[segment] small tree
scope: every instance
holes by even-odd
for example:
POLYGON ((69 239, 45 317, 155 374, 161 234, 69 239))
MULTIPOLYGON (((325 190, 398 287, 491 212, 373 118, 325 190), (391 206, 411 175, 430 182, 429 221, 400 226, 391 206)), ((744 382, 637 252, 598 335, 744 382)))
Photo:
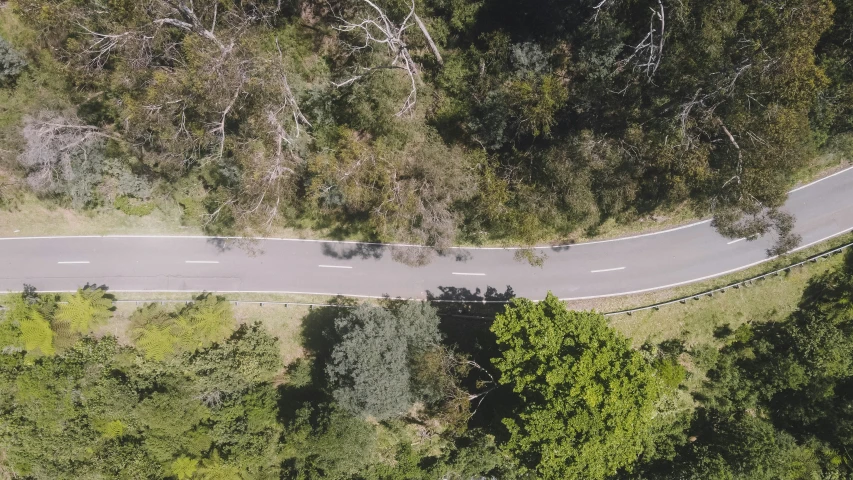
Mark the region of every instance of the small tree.
POLYGON ((174 331, 174 321, 171 314, 160 305, 151 303, 139 308, 130 317, 131 325, 130 329, 131 337, 135 344, 143 353, 146 358, 150 360, 161 361, 175 353, 177 349, 178 338, 174 331))
POLYGON ((7 41, 0 37, 0 87, 13 83, 26 67, 27 63, 19 53, 17 53, 7 41))
POLYGON ((523 469, 541 478, 568 479, 600 479, 614 474, 617 470, 631 466, 643 449, 643 441, 651 427, 655 403, 660 396, 661 388, 652 367, 640 353, 631 349, 629 341, 608 326, 603 316, 593 312, 571 312, 550 292, 544 301, 537 303, 519 298, 497 317, 491 329, 495 334, 503 356, 492 361, 501 373, 500 383, 511 385, 522 401, 515 416, 502 420, 511 435, 505 448, 519 460, 523 469))

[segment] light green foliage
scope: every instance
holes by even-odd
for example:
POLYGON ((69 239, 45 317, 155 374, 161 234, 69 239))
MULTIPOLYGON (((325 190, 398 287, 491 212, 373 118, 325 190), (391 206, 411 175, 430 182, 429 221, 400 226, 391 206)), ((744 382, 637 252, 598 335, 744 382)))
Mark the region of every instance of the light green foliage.
POLYGON ((199 297, 192 303, 180 311, 175 319, 176 333, 182 348, 190 351, 208 346, 213 343, 221 340, 233 329, 233 316, 230 303, 221 297, 206 294, 199 297))
MULTIPOLYGON (((86 338, 57 355, 28 365, 21 357, 15 365, 0 364, 0 391, 12 395, 0 403, 4 428, 0 432, 0 445, 14 473, 40 479, 87 477, 132 478, 279 478, 276 452, 281 431, 277 415, 277 395, 269 382, 273 373, 247 371, 252 365, 262 365, 264 360, 253 362, 248 344, 235 358, 248 374, 239 389, 231 389, 215 398, 204 395, 208 378, 228 378, 236 364, 224 362, 219 366, 208 362, 206 371, 196 374, 189 358, 185 357, 168 366, 147 362, 133 349, 120 346, 113 337, 97 340, 86 338)), ((251 331, 238 335, 237 344, 250 335, 256 338, 252 345, 276 345, 273 339, 263 339, 264 332, 251 331)), ((226 359, 230 354, 216 354, 214 346, 199 354, 209 359, 226 359)))
POLYGON ((68 297, 66 304, 60 304, 54 319, 72 332, 83 334, 89 333, 95 327, 105 322, 111 317, 113 308, 111 299, 105 296, 107 290, 91 286, 84 289, 78 289, 77 293, 68 297))
POLYGON ((4 342, 9 342, 0 348, 12 347, 11 348, 21 347, 27 352, 27 356, 53 355, 55 351, 54 340, 54 333, 49 323, 35 305, 26 301, 23 297, 13 297, 5 317, 3 330, 5 334, 4 342))
POLYGON ((165 359, 176 352, 176 347, 178 343, 178 339, 173 332, 172 325, 150 325, 136 330, 136 345, 144 354, 146 358, 150 360, 161 361, 165 359))
POLYGON ((149 214, 154 210, 155 206, 152 202, 141 202, 126 196, 118 196, 114 202, 114 206, 119 210, 128 215, 137 216, 144 216, 149 214))
POLYGON ((157 361, 161 361, 176 352, 178 339, 173 330, 173 322, 172 315, 159 304, 149 304, 137 309, 131 316, 131 334, 136 346, 143 352, 146 358, 157 361))
POLYGON ((177 312, 169 312, 154 303, 140 308, 131 317, 131 333, 135 343, 148 359, 161 361, 183 352, 190 352, 207 347, 214 343, 222 340, 230 333, 233 326, 233 316, 229 303, 223 298, 205 294, 197 297, 195 302, 189 304, 177 312))
POLYGON ((103 438, 110 439, 120 438, 124 435, 127 428, 125 424, 118 420, 112 420, 100 426, 98 429, 101 433, 103 438))
POLYGON ((277 340, 269 335, 260 324, 256 323, 250 326, 242 325, 226 340, 220 342, 218 346, 198 353, 191 360, 192 369, 205 390, 222 392, 228 394, 243 391, 252 385, 268 382, 283 368, 277 340))
POLYGON ((526 468, 543 478, 563 479, 578 478, 604 478, 623 468, 630 468, 642 449, 643 437, 650 432, 655 403, 661 394, 661 387, 652 367, 639 352, 633 351, 628 340, 606 325, 605 318, 595 312, 569 312, 561 301, 550 294, 543 302, 535 303, 525 299, 517 300, 497 317, 491 328, 503 355, 492 362, 501 372, 500 383, 512 386, 522 401, 516 416, 503 419, 511 436, 505 448, 519 459, 526 468))
POLYGON ((174 461, 171 466, 171 473, 179 480, 188 480, 192 478, 196 472, 198 468, 199 461, 185 456, 181 456, 174 461))

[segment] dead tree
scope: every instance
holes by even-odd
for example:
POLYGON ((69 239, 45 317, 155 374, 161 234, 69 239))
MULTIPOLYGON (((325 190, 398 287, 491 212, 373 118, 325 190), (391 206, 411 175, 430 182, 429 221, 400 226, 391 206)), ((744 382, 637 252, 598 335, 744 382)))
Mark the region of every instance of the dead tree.
POLYGON ((649 21, 649 31, 637 44, 633 46, 631 55, 618 63, 620 69, 625 68, 628 64, 634 63, 634 69, 643 72, 649 81, 654 76, 660 65, 662 59, 665 39, 665 10, 662 1, 658 0, 659 10, 652 9, 649 21))
POLYGON ((24 120, 23 136, 26 141, 26 147, 18 158, 19 163, 28 171, 27 182, 34 192, 41 194, 50 194, 60 192, 67 183, 75 177, 72 167, 72 160, 77 157, 86 157, 100 147, 105 138, 116 138, 115 136, 105 133, 96 127, 84 124, 73 115, 64 115, 52 112, 44 112, 36 117, 29 117, 24 120))
POLYGON ((401 70, 406 73, 411 85, 411 89, 403 105, 396 115, 403 116, 409 113, 414 109, 417 99, 417 92, 419 81, 419 68, 412 58, 404 35, 414 22, 419 27, 438 62, 442 63, 441 56, 425 25, 415 13, 415 4, 413 0, 409 11, 400 23, 392 21, 384 10, 371 0, 361 0, 369 7, 368 14, 358 21, 349 21, 337 13, 332 13, 341 24, 333 28, 342 33, 362 38, 362 42, 358 44, 346 43, 351 55, 383 45, 388 49, 389 62, 367 67, 359 66, 356 72, 349 77, 333 83, 338 88, 350 85, 366 76, 381 70, 401 70))
POLYGON ((254 74, 265 79, 266 84, 276 86, 264 112, 262 124, 266 129, 267 144, 272 144, 272 148, 259 149, 239 156, 244 172, 241 187, 204 220, 208 223, 212 222, 227 208, 240 225, 248 229, 269 230, 278 216, 282 205, 287 204, 294 189, 294 182, 297 176, 296 170, 302 159, 299 154, 299 143, 311 124, 301 111, 298 101, 290 86, 280 45, 276 38, 278 55, 277 62, 255 66, 254 74))

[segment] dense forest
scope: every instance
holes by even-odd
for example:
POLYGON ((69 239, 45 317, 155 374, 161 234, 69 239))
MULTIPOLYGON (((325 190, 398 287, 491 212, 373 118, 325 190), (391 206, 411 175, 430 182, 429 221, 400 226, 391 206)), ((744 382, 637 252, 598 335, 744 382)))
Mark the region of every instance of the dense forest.
MULTIPOLYGON (((277 226, 326 229, 341 237, 426 244, 440 249, 454 243, 511 242, 525 244, 591 235, 606 221, 626 222, 684 208, 696 215, 712 214, 721 233, 741 237, 776 229, 780 235, 777 252, 796 245, 792 218, 779 209, 795 179, 825 152, 850 157, 853 101, 853 3, 849 0, 528 0, 376 0, 322 1, 294 0, 15 0, 2 5, 7 26, 0 26, 0 89, 8 107, 0 107, 0 193, 7 202, 25 188, 47 201, 79 209, 115 208, 132 215, 146 215, 164 198, 181 206, 184 224, 201 226, 211 234, 259 234, 277 226)), ((400 258, 418 264, 426 258, 400 258)))
POLYGON ((314 308, 302 319, 300 341, 304 353, 284 366, 278 342, 261 323, 237 324, 229 301, 207 294, 175 307, 143 304, 130 314, 126 337, 92 332, 112 319, 114 307, 106 288, 88 285, 72 295, 40 294, 31 288, 7 298, 0 322, 0 478, 245 479, 413 480, 418 479, 700 479, 705 480, 844 479, 853 477, 851 396, 853 392, 853 253, 843 263, 812 280, 795 312, 783 322, 753 321, 736 328, 717 328, 715 344, 686 345, 675 338, 636 348, 598 313, 570 311, 552 295, 540 303, 517 298, 494 313, 494 322, 470 321, 425 303, 387 300, 367 305, 339 298, 337 306, 314 308))

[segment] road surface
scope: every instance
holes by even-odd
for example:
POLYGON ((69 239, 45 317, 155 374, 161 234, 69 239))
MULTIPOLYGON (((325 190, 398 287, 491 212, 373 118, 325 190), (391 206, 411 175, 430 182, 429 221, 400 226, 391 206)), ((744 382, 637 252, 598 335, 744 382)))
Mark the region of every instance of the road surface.
MULTIPOLYGON (((19 291, 26 282, 41 291, 71 291, 89 282, 106 285, 113 291, 185 291, 308 293, 373 297, 434 298, 460 300, 500 300, 510 287, 515 295, 540 299, 550 290, 562 299, 583 299, 642 292, 694 282, 746 268, 768 260, 766 252, 775 239, 769 236, 753 240, 723 238, 705 221, 660 232, 624 238, 555 247, 540 247, 548 256, 541 268, 514 260, 514 249, 490 248, 456 248, 419 269, 394 262, 391 253, 390 245, 281 239, 259 239, 251 245, 253 252, 232 244, 231 240, 202 237, 122 236, 0 238, 0 291, 19 291)), ((792 191, 784 208, 797 217, 796 231, 803 237, 802 248, 853 230, 853 167, 792 191)))

